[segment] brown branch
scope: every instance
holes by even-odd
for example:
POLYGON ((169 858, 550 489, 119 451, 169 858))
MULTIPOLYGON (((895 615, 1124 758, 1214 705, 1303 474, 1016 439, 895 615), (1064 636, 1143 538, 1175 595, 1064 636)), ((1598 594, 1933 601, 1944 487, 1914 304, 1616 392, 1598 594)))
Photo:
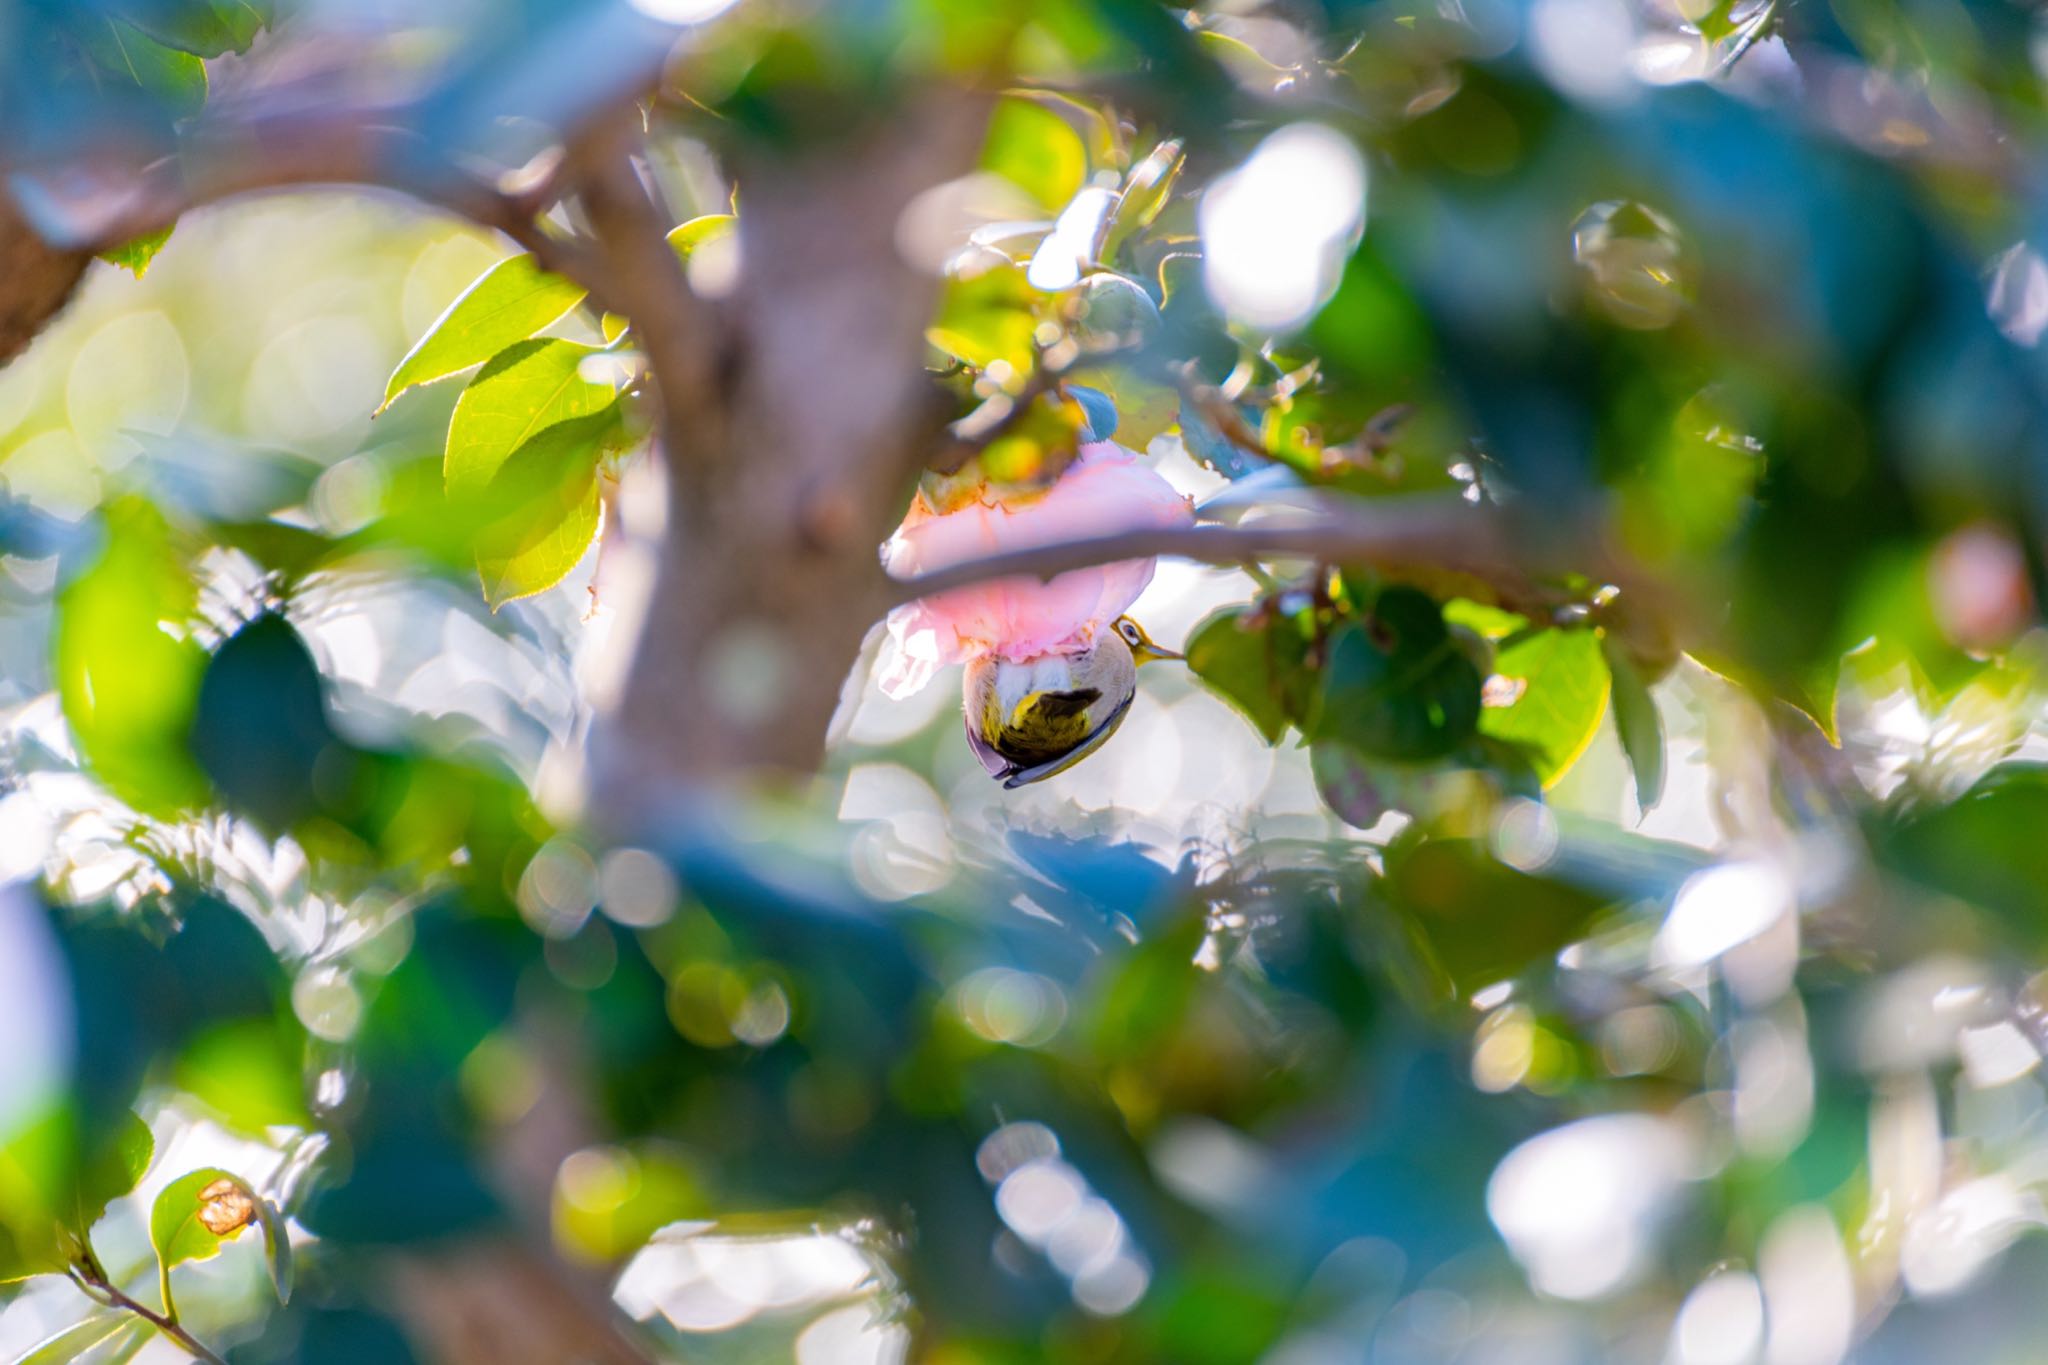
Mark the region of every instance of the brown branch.
POLYGON ((307 187, 353 185, 393 190, 503 233, 534 254, 544 267, 587 287, 600 301, 609 299, 586 244, 549 235, 536 220, 534 192, 505 192, 433 149, 427 139, 406 124, 411 114, 402 106, 369 106, 352 108, 231 110, 207 116, 187 136, 178 154, 129 170, 75 166, 45 177, 29 176, 52 211, 39 216, 45 233, 59 228, 59 246, 82 252, 102 251, 167 227, 192 208, 258 192, 307 187))
POLYGON ((1044 545, 983 558, 895 583, 894 600, 898 603, 1006 577, 1048 578, 1064 572, 1133 558, 1168 556, 1218 564, 1286 558, 1373 565, 1428 564, 1493 580, 1526 585, 1533 581, 1525 557, 1516 551, 1511 525, 1499 510, 1478 508, 1457 499, 1418 498, 1388 501, 1320 513, 1308 520, 1279 519, 1242 525, 1147 528, 1044 545))
POLYGON ((672 217, 642 177, 635 160, 644 149, 638 110, 625 107, 597 121, 569 146, 569 168, 592 229, 596 265, 621 314, 627 315, 647 356, 660 406, 662 443, 673 467, 686 456, 684 444, 698 438, 698 426, 713 412, 715 341, 704 310, 689 288, 680 259, 666 240, 672 217))
POLYGON ((891 606, 1005 577, 1051 578, 1061 573, 1129 559, 1162 556, 1229 566, 1284 558, 1370 567, 1384 572, 1463 576, 1484 585, 1499 605, 1518 612, 1543 612, 1586 597, 1566 587, 1572 577, 1615 587, 1642 608, 1629 618, 1666 631, 1682 619, 1684 608, 1668 586, 1609 549, 1595 526, 1582 527, 1582 534, 1533 535, 1527 523, 1503 508, 1471 505, 1460 498, 1419 496, 1330 506, 1306 519, 1280 518, 1237 525, 1148 528, 1043 545, 979 559, 905 580, 891 580, 891 606))

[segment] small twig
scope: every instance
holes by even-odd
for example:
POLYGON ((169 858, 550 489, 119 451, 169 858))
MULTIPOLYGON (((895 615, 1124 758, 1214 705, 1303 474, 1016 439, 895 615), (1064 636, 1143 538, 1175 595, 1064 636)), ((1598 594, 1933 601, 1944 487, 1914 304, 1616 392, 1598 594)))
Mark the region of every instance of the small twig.
POLYGON ((223 1358, 192 1336, 169 1311, 159 1312, 128 1295, 112 1282, 87 1243, 75 1265, 67 1269, 67 1274, 83 1294, 105 1306, 128 1312, 150 1323, 157 1331, 177 1344, 193 1357, 210 1365, 227 1365, 223 1358))
POLYGON ((176 1343, 196 1359, 211 1365, 226 1365, 224 1359, 195 1338, 182 1325, 132 1298, 113 1285, 104 1285, 115 1307, 128 1311, 151 1323, 159 1332, 176 1343))

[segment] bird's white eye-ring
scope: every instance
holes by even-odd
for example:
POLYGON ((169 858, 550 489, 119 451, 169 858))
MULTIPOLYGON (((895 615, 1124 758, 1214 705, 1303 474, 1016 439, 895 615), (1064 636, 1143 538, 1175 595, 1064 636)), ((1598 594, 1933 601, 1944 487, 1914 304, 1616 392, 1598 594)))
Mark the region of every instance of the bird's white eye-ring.
POLYGON ((1122 638, 1134 648, 1142 643, 1142 636, 1138 627, 1132 622, 1126 620, 1118 622, 1118 630, 1122 638))

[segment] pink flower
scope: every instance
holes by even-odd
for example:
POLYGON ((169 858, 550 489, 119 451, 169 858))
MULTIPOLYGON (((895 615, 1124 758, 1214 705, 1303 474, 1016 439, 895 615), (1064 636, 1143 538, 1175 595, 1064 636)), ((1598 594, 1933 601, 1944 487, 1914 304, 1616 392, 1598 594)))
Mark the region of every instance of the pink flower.
MULTIPOLYGON (((987 487, 958 509, 937 514, 920 494, 883 550, 884 567, 895 577, 906 578, 1001 553, 1135 529, 1190 524, 1193 517, 1190 502, 1131 451, 1108 441, 1087 444, 1048 491, 997 498, 987 487)), ((1152 580, 1156 560, 1147 558, 1067 572, 1047 581, 1021 576, 951 591, 898 608, 887 618, 897 655, 880 680, 885 694, 900 698, 921 689, 939 667, 990 656, 1015 661, 1084 649, 1099 628, 1123 614, 1152 580)))

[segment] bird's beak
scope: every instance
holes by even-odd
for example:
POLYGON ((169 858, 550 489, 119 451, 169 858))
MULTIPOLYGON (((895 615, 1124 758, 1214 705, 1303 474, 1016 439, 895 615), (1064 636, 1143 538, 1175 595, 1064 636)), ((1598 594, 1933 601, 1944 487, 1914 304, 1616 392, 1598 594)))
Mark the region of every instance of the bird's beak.
POLYGON ((1158 661, 1185 661, 1186 657, 1184 653, 1169 650, 1149 641, 1134 653, 1137 664, 1141 665, 1158 661))

